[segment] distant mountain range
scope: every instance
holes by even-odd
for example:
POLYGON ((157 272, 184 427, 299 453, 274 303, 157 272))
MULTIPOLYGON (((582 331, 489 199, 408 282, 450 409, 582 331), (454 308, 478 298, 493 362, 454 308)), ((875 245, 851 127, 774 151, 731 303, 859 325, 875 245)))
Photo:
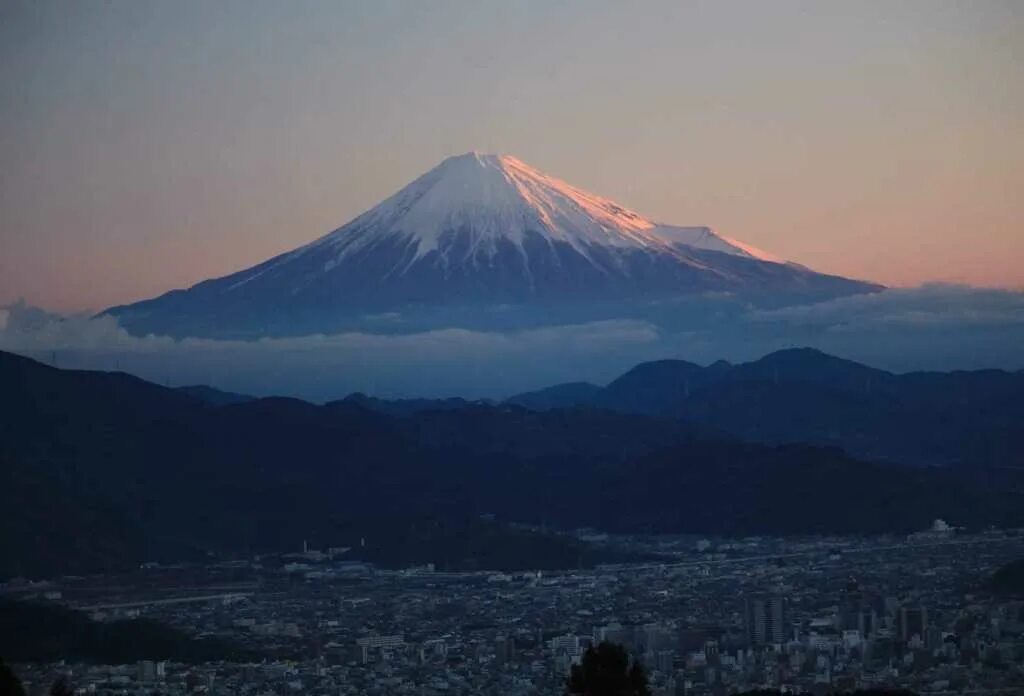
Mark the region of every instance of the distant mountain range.
POLYGON ((449 158, 375 207, 327 235, 250 268, 151 299, 108 309, 130 333, 235 338, 315 334, 367 328, 386 331, 399 317, 405 327, 528 325, 619 317, 643 306, 706 292, 736 294, 758 305, 783 305, 880 290, 879 285, 818 273, 704 228, 660 224, 626 208, 547 175, 510 156, 472 153, 449 158))
MULTIPOLYGON (((723 361, 704 366, 680 360, 664 360, 640 364, 603 387, 585 382, 566 383, 513 396, 501 403, 540 412, 564 409, 596 409, 682 421, 709 434, 768 444, 804 443, 841 448, 858 458, 908 465, 1024 468, 1024 371, 987 370, 896 374, 806 348, 780 350, 751 363, 733 364, 723 361)), ((499 403, 452 398, 387 400, 356 393, 343 400, 381 414, 405 416, 428 411, 448 411, 499 403)), ((217 406, 255 398, 203 387, 189 387, 183 389, 217 406)))
MULTIPOLYGON (((1024 524, 1019 482, 1011 469, 919 468, 855 461, 836 448, 744 442, 707 424, 586 406, 537 411, 510 404, 412 402, 399 406, 361 396, 320 406, 292 399, 223 399, 212 390, 171 390, 124 374, 59 370, 13 354, 0 353, 0 502, 6 514, 0 530, 0 575, 47 575, 118 568, 141 561, 201 558, 204 553, 294 549, 304 539, 331 546, 368 544, 354 554, 385 565, 430 562, 449 568, 574 567, 600 558, 569 538, 523 531, 509 521, 564 529, 585 526, 620 532, 689 532, 713 534, 911 531, 940 516, 955 525, 1024 524)), ((738 394, 770 393, 796 375, 818 375, 807 383, 846 395, 862 388, 863 367, 800 351, 772 355, 748 368, 720 365, 688 370, 696 374, 766 369, 769 387, 743 387, 738 394)), ((634 393, 665 393, 665 378, 654 379, 666 363, 641 366, 597 394, 619 393, 624 384, 638 380, 634 393)), ((974 386, 1010 379, 1004 372, 945 376, 974 386)), ((551 391, 557 395, 595 391, 577 386, 551 391)), ((747 381, 720 382, 724 394, 747 381)), ((1012 403, 1011 389, 1000 397, 1012 403)))
POLYGON ((603 388, 585 383, 569 383, 511 397, 508 402, 538 411, 583 406, 687 420, 745 440, 768 443, 801 442, 840 447, 854 456, 906 464, 1024 467, 1024 373, 995 370, 895 374, 832 356, 813 349, 804 348, 779 351, 754 362, 735 365, 722 361, 704 367, 678 359, 640 364, 603 388))

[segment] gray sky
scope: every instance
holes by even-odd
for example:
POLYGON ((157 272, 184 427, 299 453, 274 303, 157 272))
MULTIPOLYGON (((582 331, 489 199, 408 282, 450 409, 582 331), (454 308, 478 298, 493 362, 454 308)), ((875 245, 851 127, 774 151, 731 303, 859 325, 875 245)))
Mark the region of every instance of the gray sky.
POLYGON ((0 12, 0 304, 20 296, 54 310, 94 309, 138 299, 250 265, 334 229, 450 155, 474 149, 505 153, 666 223, 700 224, 821 270, 897 284, 943 280, 1024 287, 1024 3, 979 0, 959 2, 554 2, 191 2, 59 2, 6 0, 0 12))

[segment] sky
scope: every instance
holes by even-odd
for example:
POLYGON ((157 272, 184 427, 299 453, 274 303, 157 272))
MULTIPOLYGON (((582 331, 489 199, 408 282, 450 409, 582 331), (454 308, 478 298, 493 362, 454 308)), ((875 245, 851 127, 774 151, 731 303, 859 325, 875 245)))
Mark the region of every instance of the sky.
POLYGON ((0 11, 0 305, 20 298, 60 313, 103 309, 232 272, 309 241, 347 222, 448 156, 472 150, 512 154, 544 171, 666 223, 705 226, 820 270, 903 287, 935 280, 1024 289, 1024 4, 1010 0, 869 2, 643 2, 584 1, 462 2, 90 1, 6 0, 0 11))

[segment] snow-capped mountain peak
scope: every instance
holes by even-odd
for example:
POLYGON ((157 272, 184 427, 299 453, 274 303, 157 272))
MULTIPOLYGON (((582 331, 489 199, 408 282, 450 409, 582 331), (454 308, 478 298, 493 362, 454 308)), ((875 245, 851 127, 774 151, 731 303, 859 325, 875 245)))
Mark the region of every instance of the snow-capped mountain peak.
POLYGON ((550 241, 566 243, 579 253, 588 257, 593 246, 667 250, 678 244, 768 260, 776 258, 715 234, 708 228, 683 228, 661 225, 608 199, 593 194, 537 170, 511 155, 471 153, 450 157, 371 210, 313 244, 337 246, 338 260, 384 237, 403 239, 416 247, 411 263, 443 248, 443 238, 454 231, 468 230, 471 242, 462 252, 466 257, 491 256, 496 253, 498 240, 508 240, 521 247, 527 231, 539 233, 550 241))
POLYGON ((657 225, 636 213, 542 173, 519 160, 507 155, 468 153, 447 159, 377 206, 317 242, 337 246, 341 257, 383 237, 401 237, 416 245, 415 261, 443 247, 442 237, 454 231, 468 230, 473 240, 466 252, 470 256, 495 253, 497 240, 504 239, 521 246, 527 231, 539 232, 550 240, 567 243, 584 255, 591 246, 638 247, 665 246, 667 242, 651 232, 657 225))
POLYGON ((559 311, 564 320, 621 315, 625 307, 671 307, 680 296, 714 291, 779 303, 873 291, 877 286, 815 273, 703 228, 664 225, 616 203, 541 172, 512 156, 471 153, 448 158, 373 208, 319 239, 244 270, 141 302, 108 310, 130 331, 185 336, 250 337, 320 333, 362 328, 375 317, 401 317, 404 326, 449 326, 457 313, 463 325, 529 325, 559 311))

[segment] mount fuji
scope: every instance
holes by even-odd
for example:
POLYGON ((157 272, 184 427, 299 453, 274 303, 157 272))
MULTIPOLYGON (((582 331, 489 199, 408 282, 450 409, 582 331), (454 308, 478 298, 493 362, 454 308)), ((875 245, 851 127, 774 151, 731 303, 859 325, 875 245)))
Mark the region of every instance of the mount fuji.
POLYGON ((449 158, 354 220, 310 243, 241 271, 136 303, 107 309, 130 333, 246 339, 374 328, 397 331, 446 326, 538 325, 546 322, 628 316, 634 308, 670 305, 675 300, 711 292, 744 298, 753 304, 778 306, 880 290, 878 285, 815 272, 704 228, 660 224, 620 205, 549 176, 510 156, 471 153, 449 158))

